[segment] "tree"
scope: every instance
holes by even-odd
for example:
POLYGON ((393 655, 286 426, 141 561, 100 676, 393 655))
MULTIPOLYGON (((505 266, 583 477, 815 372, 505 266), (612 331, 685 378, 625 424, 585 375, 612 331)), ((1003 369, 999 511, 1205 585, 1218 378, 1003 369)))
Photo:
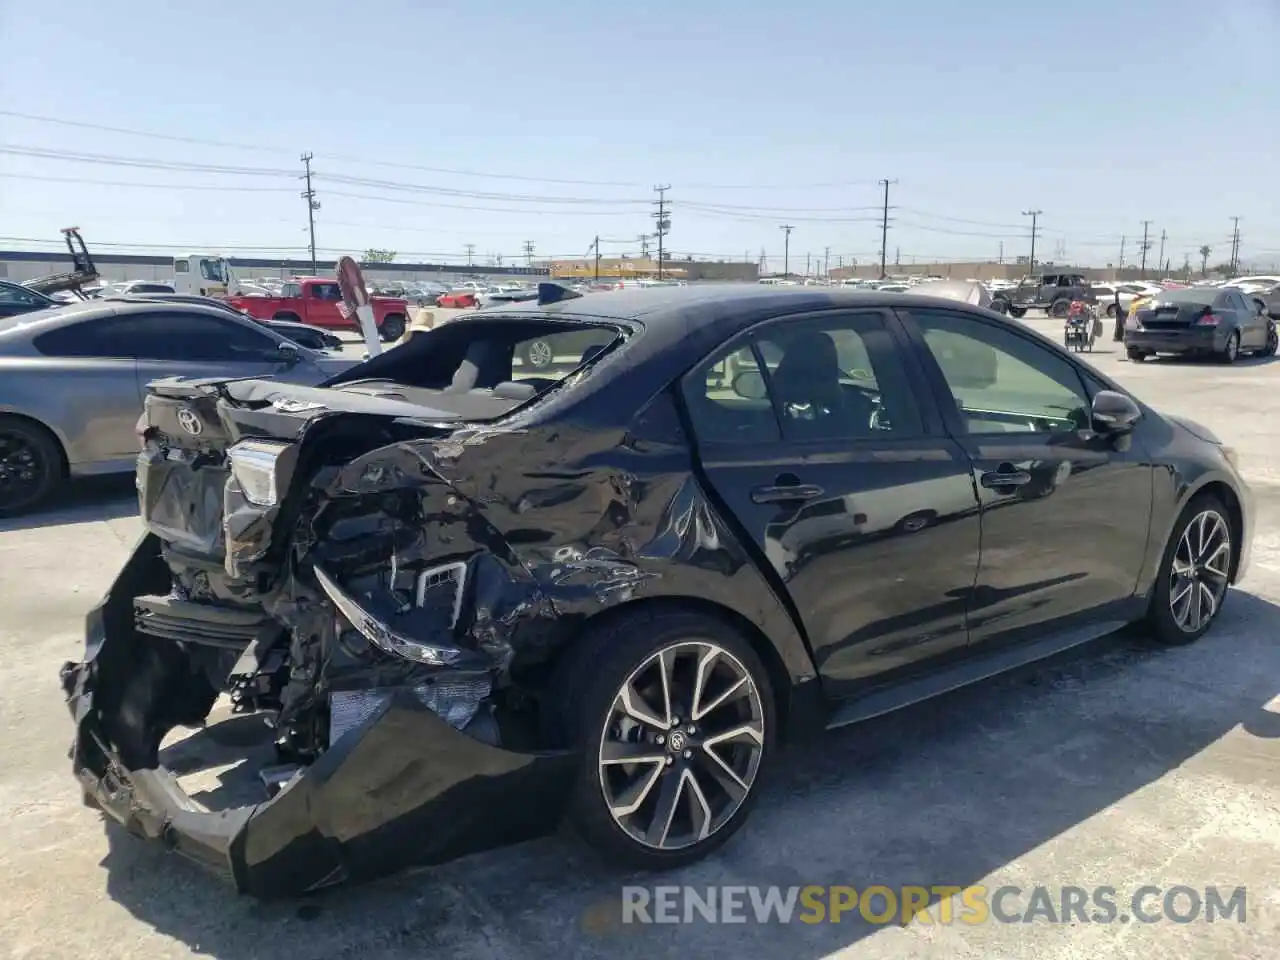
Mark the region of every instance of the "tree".
POLYGON ((389 263, 394 261, 398 253, 393 250, 370 248, 364 252, 363 259, 363 263, 389 263))
POLYGON ((1202 276, 1207 276, 1207 263, 1208 259, 1213 249, 1208 245, 1202 245, 1198 252, 1201 258, 1202 264, 1202 276))

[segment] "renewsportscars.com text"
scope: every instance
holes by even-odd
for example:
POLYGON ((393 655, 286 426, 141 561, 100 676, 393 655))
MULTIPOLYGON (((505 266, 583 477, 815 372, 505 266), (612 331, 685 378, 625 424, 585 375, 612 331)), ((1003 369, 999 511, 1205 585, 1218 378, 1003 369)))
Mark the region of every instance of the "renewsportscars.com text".
POLYGON ((873 924, 949 924, 977 925, 985 923, 1147 923, 1246 922, 1247 890, 1243 887, 1140 886, 1126 892, 1110 886, 999 887, 944 885, 891 887, 876 885, 865 887, 812 885, 803 887, 749 886, 692 887, 684 886, 629 886, 622 888, 622 924, 736 923, 783 924, 796 922, 814 924, 862 921, 873 924))

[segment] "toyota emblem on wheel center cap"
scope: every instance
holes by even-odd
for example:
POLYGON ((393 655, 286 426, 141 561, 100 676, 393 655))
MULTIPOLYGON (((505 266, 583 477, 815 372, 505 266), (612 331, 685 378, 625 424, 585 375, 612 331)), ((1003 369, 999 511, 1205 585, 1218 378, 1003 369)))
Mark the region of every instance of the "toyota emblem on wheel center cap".
POLYGON ((194 410, 187 408, 181 408, 177 414, 177 419, 181 427, 189 434, 193 436, 197 436, 201 434, 203 430, 203 425, 201 420, 194 410))

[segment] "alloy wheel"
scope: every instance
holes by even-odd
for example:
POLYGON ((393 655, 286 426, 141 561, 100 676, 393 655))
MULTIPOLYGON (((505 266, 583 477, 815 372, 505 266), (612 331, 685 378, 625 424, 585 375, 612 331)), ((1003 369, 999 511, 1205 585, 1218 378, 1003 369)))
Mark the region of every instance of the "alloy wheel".
POLYGON ((27 437, 16 433, 0 432, 0 509, 19 504, 30 498, 43 482, 46 466, 42 461, 41 453, 27 437))
POLYGON ((536 368, 543 368, 549 366, 553 361, 553 349, 547 341, 537 340, 528 345, 526 354, 529 364, 536 368))
POLYGON ((1239 347, 1239 338, 1238 334, 1234 333, 1230 335, 1227 343, 1225 355, 1228 362, 1232 362, 1237 359, 1239 347))
POLYGON ((748 669, 731 653, 710 641, 687 641, 669 646, 647 658, 621 685, 606 716, 599 749, 599 780, 609 813, 617 827, 638 843, 659 851, 681 850, 708 839, 732 819, 749 795, 759 769, 765 745, 765 719, 761 695, 748 669))
POLYGON ((1186 633, 1196 633, 1205 628, 1217 613, 1228 586, 1231 558, 1231 541, 1230 526, 1222 515, 1215 510, 1204 510, 1191 519, 1183 531, 1172 559, 1169 595, 1170 610, 1175 624, 1186 633))

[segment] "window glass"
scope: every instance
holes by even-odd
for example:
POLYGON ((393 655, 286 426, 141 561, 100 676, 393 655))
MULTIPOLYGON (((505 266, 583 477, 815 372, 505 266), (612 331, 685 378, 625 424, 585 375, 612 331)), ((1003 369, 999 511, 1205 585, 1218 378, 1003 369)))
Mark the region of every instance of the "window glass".
POLYGON ((716 354, 709 363, 685 380, 684 393, 696 436, 703 441, 752 443, 777 442, 781 437, 765 379, 750 345, 739 345, 716 354))
POLYGON ((183 259, 181 260, 175 260, 174 265, 174 270, 176 274, 184 274, 190 272, 188 260, 183 259))
POLYGON ((686 397, 698 437, 724 442, 769 442, 781 437, 790 441, 866 440, 879 437, 918 435, 923 428, 900 357, 880 317, 870 314, 818 320, 786 321, 771 326, 753 338, 764 367, 758 365, 756 352, 740 344, 721 352, 685 382, 686 397))
POLYGON ((39 305, 43 306, 49 303, 46 299, 30 291, 17 287, 5 285, 0 285, 0 304, 20 305, 27 306, 39 305))
POLYGON ((942 372, 971 434, 1022 433, 1052 433, 1086 428, 1090 423, 1088 395, 1072 363, 1057 354, 1013 332, 943 311, 915 310, 910 312, 942 372))
POLYGON ((292 282, 282 284, 280 295, 283 298, 295 298, 301 295, 300 283, 292 282))
POLYGON ((316 283, 309 286, 309 290, 311 298, 329 301, 342 300, 340 288, 337 283, 316 283))
POLYGON ((781 419, 784 438, 799 440, 870 439, 888 434, 918 435, 923 428, 899 353, 879 315, 859 314, 839 318, 782 322, 761 333, 756 339, 768 373, 770 389, 781 419))
POLYGON ((196 313, 148 312, 122 316, 93 318, 45 333, 35 340, 36 349, 47 355, 74 357, 133 358, 151 360, 225 362, 268 362, 278 356, 278 346, 273 338, 232 320, 196 313))

